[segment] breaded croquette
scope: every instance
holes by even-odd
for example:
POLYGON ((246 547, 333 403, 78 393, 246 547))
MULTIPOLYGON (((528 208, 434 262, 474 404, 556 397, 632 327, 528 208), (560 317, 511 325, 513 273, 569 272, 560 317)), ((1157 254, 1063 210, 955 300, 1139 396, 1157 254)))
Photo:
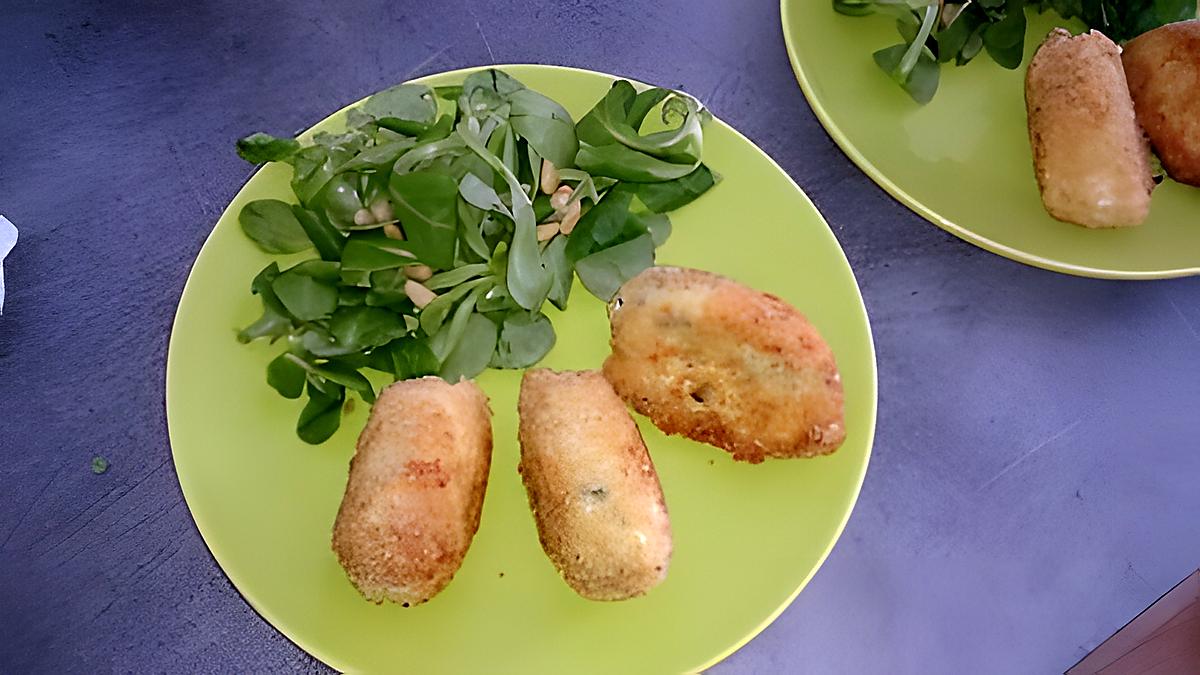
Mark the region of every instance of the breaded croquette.
POLYGON ((382 391, 358 440, 356 453, 350 463, 348 485, 334 525, 332 547, 352 583, 367 599, 379 603, 386 599, 408 606, 427 601, 443 589, 457 572, 478 528, 491 459, 492 435, 487 396, 472 382, 463 380, 453 386, 436 376, 393 383, 382 391))
POLYGON ((1200 20, 1190 20, 1166 25, 1145 33, 1126 44, 1122 58, 1138 120, 1144 128, 1168 175, 1180 182, 1200 187, 1200 20))
POLYGON ((1147 143, 1137 123, 1117 45, 1096 30, 1073 38, 1067 30, 1058 27, 1048 35, 1033 57, 1026 74, 1025 92, 1029 133, 1036 177, 1045 209, 1056 219, 1093 228, 1129 226, 1141 224, 1148 214, 1153 183, 1150 170, 1147 143))
POLYGON ((583 597, 595 600, 621 600, 644 594, 666 578, 672 547, 670 523, 658 477, 640 433, 625 406, 599 371, 557 373, 546 369, 529 370, 522 380, 519 401, 520 472, 525 485, 543 549, 569 586, 583 597))
POLYGON ((612 352, 602 370, 618 394, 665 433, 678 434, 728 450, 738 460, 760 463, 766 457, 808 457, 834 452, 845 438, 842 386, 832 351, 807 319, 784 301, 715 274, 697 270, 662 266, 649 268, 629 281, 619 290, 611 308, 612 352))

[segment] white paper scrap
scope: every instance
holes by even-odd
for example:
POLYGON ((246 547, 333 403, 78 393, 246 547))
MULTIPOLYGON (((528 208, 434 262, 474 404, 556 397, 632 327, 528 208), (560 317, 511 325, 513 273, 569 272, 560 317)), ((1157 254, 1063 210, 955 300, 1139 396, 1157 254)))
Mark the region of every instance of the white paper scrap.
POLYGON ((3 275, 3 262, 5 258, 15 245, 17 240, 18 232, 15 226, 8 220, 4 217, 0 215, 0 314, 2 314, 5 291, 3 275))

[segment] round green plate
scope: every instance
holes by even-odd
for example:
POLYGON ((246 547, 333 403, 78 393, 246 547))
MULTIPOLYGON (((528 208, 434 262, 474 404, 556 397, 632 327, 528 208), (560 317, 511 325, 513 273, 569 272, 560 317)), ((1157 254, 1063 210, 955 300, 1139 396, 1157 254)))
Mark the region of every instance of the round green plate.
MULTIPOLYGON (((1200 190, 1167 180, 1155 190, 1149 218, 1142 226, 1117 230, 1092 230, 1053 220, 1042 207, 1032 167, 1023 94, 1024 64, 1015 71, 1004 70, 983 53, 965 67, 942 66, 939 92, 927 106, 918 106, 873 63, 872 52, 901 41, 892 21, 882 16, 850 17, 835 13, 829 0, 781 0, 783 33, 794 71, 817 117, 846 154, 879 185, 920 215, 957 236, 990 251, 1038 267, 1081 276, 1140 279, 1200 274, 1200 190)), ((1054 26, 1064 24, 1054 13, 1029 13, 1025 65, 1041 40, 1054 26)))
MULTIPOLYGON (((348 582, 330 549, 330 530, 346 483, 348 463, 369 410, 360 401, 326 445, 306 446, 293 433, 300 402, 283 399, 265 383, 265 368, 276 350, 265 344, 239 345, 234 330, 258 317, 258 300, 248 293, 250 280, 270 259, 241 234, 236 215, 250 199, 289 198, 289 168, 272 164, 256 173, 226 209, 198 257, 179 304, 168 356, 166 397, 170 439, 179 480, 198 528, 217 561, 253 608, 294 642, 332 667, 345 671, 580 673, 675 672, 707 668, 749 640, 786 607, 825 559, 847 520, 864 477, 874 430, 876 403, 875 360, 867 317, 853 274, 833 235, 806 196, 770 158, 730 127, 716 120, 706 130, 705 161, 725 179, 703 198, 673 214, 674 234, 660 253, 659 262, 717 271, 783 297, 808 314, 837 355, 846 393, 847 442, 833 457, 736 465, 724 451, 663 434, 639 419, 661 478, 674 529, 674 554, 668 579, 645 597, 613 604, 584 601, 568 588, 542 552, 519 476, 516 408, 520 371, 489 371, 479 378, 494 411, 494 458, 479 531, 461 569, 445 592, 414 609, 368 603, 348 582)), ((542 365, 560 369, 598 368, 609 352, 606 308, 577 284, 566 313, 552 315, 559 341, 542 365)), ((577 118, 603 96, 613 77, 555 66, 501 66, 521 81, 563 103, 577 118)), ((428 84, 458 84, 468 70, 423 77, 428 84)), ((309 131, 336 129, 343 121, 341 110, 309 131)))

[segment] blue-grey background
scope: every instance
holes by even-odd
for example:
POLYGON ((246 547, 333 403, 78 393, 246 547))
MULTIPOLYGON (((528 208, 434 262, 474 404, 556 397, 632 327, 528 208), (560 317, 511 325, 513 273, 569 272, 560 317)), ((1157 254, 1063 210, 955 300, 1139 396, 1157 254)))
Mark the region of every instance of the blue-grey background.
POLYGON ((486 63, 540 62, 596 69, 691 91, 780 162, 823 210, 857 273, 874 326, 880 370, 880 416, 875 451, 859 503, 840 543, 810 585, 772 626, 713 671, 720 673, 1060 673, 1200 563, 1200 279, 1128 283, 1073 278, 1022 266, 960 242, 896 204, 847 160, 817 123, 794 80, 781 38, 777 5, 769 0, 338 2, 125 2, 25 0, 0 5, 0 210, 21 228, 21 240, 6 264, 8 295, 0 331, 0 672, 250 672, 327 670, 258 618, 216 566, 189 517, 170 460, 163 403, 164 363, 172 315, 191 263, 219 214, 251 171, 233 152, 233 140, 250 131, 293 132, 362 96, 415 75, 486 63), (93 476, 88 463, 97 453, 113 461, 107 474, 93 476))

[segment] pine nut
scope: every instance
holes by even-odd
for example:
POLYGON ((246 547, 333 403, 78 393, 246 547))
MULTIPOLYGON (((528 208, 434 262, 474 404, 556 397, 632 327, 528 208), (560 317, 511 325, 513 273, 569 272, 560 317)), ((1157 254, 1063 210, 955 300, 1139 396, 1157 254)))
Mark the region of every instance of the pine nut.
POLYGON ((573 230, 581 216, 581 206, 579 200, 570 205, 560 224, 560 231, 565 235, 569 235, 573 230))
POLYGON ((425 281, 433 276, 433 270, 428 266, 423 264, 407 265, 403 269, 405 274, 409 279, 421 282, 425 281))
POLYGON ((374 218, 374 222, 391 222, 394 218, 394 212, 391 204, 387 199, 381 198, 370 204, 370 211, 374 218))
POLYGON ((361 208, 353 215, 353 221, 355 225, 364 226, 378 222, 370 209, 365 208, 361 208))
POLYGON ((564 185, 553 192, 550 198, 550 204, 556 211, 562 209, 568 202, 573 191, 571 187, 564 185))
POLYGON ((560 175, 558 170, 549 160, 543 159, 540 174, 540 188, 543 193, 548 194, 553 194, 560 184, 560 175))
POLYGON ((417 308, 423 308, 439 296, 435 293, 416 281, 409 279, 405 284, 404 288, 407 296, 417 308))

